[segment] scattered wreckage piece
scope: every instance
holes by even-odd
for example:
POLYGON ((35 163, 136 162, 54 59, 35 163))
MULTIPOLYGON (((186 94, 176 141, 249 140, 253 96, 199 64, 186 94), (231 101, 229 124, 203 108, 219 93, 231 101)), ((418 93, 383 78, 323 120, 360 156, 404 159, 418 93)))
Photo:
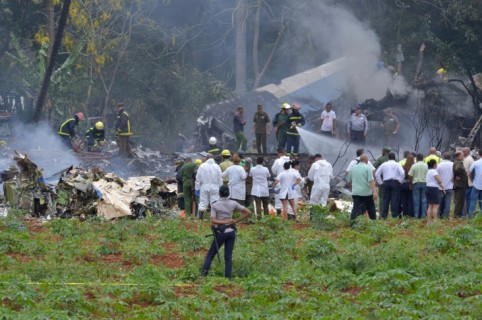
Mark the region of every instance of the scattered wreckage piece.
POLYGON ((10 206, 29 211, 34 216, 55 216, 63 218, 70 218, 74 216, 83 217, 97 215, 106 219, 111 219, 126 216, 134 218, 141 218, 152 215, 162 215, 164 209, 170 207, 175 203, 177 195, 177 186, 168 184, 164 181, 154 176, 147 176, 131 177, 125 180, 112 173, 107 173, 96 167, 85 169, 72 166, 62 171, 56 185, 46 184, 41 171, 26 155, 16 153, 14 158, 17 164, 1 174, 4 185, 4 192, 6 201, 10 206))

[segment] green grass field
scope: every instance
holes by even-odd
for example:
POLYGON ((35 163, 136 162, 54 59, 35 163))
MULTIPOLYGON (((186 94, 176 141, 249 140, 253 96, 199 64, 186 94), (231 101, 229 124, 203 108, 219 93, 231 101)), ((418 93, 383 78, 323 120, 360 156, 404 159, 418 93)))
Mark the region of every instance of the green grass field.
POLYGON ((160 319, 411 319, 416 318, 439 319, 482 319, 482 219, 479 214, 473 221, 444 221, 428 226, 417 220, 360 221, 355 229, 349 229, 348 214, 339 213, 331 224, 292 223, 270 218, 240 226, 234 254, 233 282, 222 278, 224 265, 215 260, 210 275, 206 278, 199 277, 200 268, 212 238, 204 237, 210 233, 208 222, 173 219, 123 220, 106 223, 96 219, 81 222, 77 220, 56 220, 43 224, 38 221, 28 221, 14 214, 0 221, 0 257, 1 319, 160 319))

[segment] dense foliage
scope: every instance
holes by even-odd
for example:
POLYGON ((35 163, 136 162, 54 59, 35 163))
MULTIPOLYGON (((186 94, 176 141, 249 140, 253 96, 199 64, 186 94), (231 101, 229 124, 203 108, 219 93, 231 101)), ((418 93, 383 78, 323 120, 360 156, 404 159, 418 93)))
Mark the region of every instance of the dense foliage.
POLYGON ((0 318, 5 319, 132 318, 154 319, 163 318, 209 318, 238 319, 266 318, 270 319, 333 318, 407 319, 412 318, 476 319, 482 317, 482 220, 480 214, 473 221, 444 221, 427 227, 424 222, 413 220, 368 221, 362 218, 354 229, 349 229, 348 214, 339 213, 330 225, 320 230, 305 223, 297 224, 269 218, 240 226, 234 256, 233 282, 223 279, 223 265, 214 260, 211 274, 206 278, 199 277, 199 271, 210 241, 208 224, 188 220, 168 219, 128 220, 105 222, 94 219, 83 222, 76 220, 57 220, 42 224, 12 216, 1 220, 0 245, 2 272, 0 276, 0 318))

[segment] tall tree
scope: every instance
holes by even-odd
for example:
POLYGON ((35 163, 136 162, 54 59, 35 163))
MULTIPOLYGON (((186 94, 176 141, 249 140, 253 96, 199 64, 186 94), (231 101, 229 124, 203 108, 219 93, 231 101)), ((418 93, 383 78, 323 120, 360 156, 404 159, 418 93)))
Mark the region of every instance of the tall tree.
POLYGON ((235 48, 236 66, 236 91, 241 94, 247 91, 247 86, 246 80, 247 69, 246 71, 247 65, 246 60, 247 56, 246 41, 246 32, 248 12, 246 2, 246 0, 236 0, 235 17, 235 30, 236 44, 235 48))

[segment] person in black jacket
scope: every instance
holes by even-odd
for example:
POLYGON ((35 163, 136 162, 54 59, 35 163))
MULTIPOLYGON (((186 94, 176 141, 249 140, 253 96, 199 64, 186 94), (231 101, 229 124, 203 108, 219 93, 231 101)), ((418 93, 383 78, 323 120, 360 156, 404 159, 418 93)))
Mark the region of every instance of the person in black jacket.
POLYGON ((301 106, 297 103, 293 103, 293 111, 286 120, 285 124, 288 129, 286 133, 287 135, 287 150, 286 155, 296 158, 298 155, 300 140, 300 136, 297 130, 297 128, 301 127, 305 124, 305 120, 303 116, 299 111, 301 106))
POLYGON ((77 112, 73 117, 68 119, 61 124, 59 129, 58 134, 64 143, 64 144, 70 148, 72 148, 72 140, 76 135, 75 128, 78 124, 81 121, 85 119, 84 114, 81 112, 77 112))
POLYGON ((116 129, 116 135, 118 136, 119 148, 119 155, 122 157, 127 157, 131 158, 135 156, 134 155, 130 147, 129 140, 130 136, 133 134, 131 126, 129 114, 124 110, 124 104, 120 103, 116 105, 117 111, 117 121, 115 129, 116 129))
POLYGON ((87 147, 89 152, 93 151, 97 151, 100 152, 101 146, 105 144, 106 140, 105 139, 105 135, 104 124, 100 121, 98 121, 93 127, 89 128, 86 132, 87 143, 87 147))

